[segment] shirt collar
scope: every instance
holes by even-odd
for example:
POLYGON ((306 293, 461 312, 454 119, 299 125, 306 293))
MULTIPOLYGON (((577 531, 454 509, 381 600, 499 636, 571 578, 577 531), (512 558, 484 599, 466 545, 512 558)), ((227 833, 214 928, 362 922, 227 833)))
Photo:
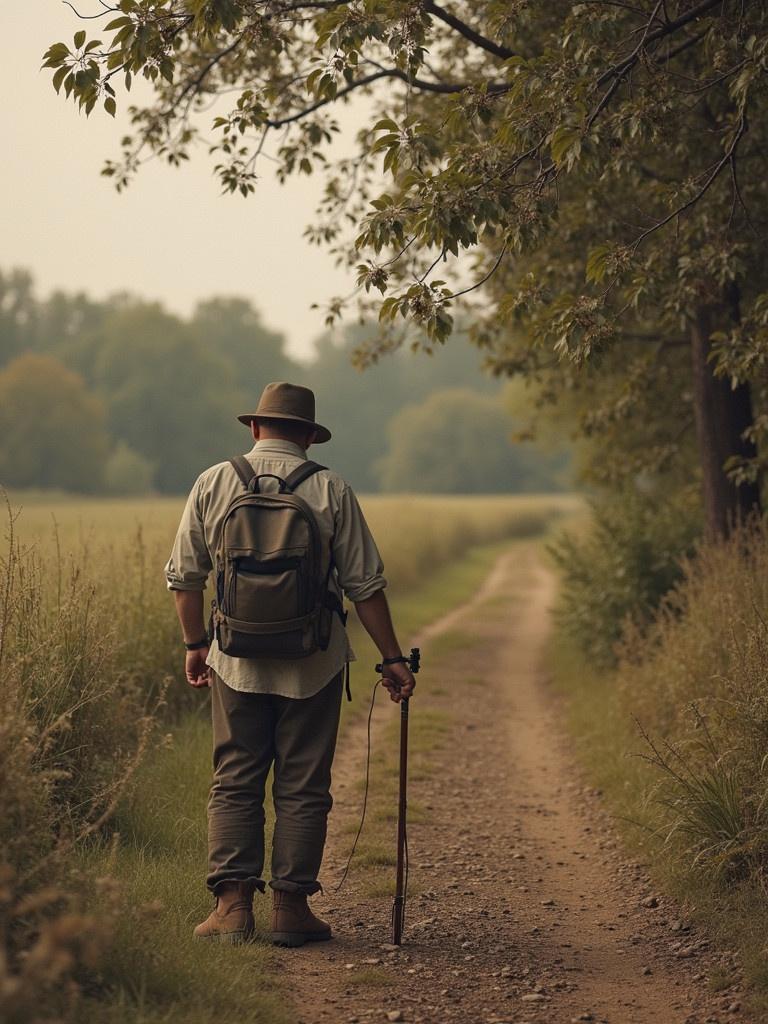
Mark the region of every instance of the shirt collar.
POLYGON ((268 452, 272 452, 296 457, 306 461, 307 455, 304 449, 295 443, 287 440, 276 438, 266 438, 256 441, 251 451, 251 454, 262 454, 268 452))

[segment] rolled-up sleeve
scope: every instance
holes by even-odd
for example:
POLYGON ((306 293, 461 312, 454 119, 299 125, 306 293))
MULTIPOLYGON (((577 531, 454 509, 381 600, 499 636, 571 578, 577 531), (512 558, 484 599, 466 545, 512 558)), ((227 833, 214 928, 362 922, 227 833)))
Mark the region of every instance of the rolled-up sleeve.
POLYGON ((383 565, 380 554, 356 497, 351 488, 346 484, 342 491, 337 515, 334 545, 334 556, 339 582, 347 599, 353 602, 365 601, 387 585, 383 572, 383 565))
POLYGON ((208 576, 212 568, 211 557, 206 543, 200 505, 200 479, 198 479, 188 497, 176 535, 171 555, 165 567, 168 590, 204 590, 208 576))

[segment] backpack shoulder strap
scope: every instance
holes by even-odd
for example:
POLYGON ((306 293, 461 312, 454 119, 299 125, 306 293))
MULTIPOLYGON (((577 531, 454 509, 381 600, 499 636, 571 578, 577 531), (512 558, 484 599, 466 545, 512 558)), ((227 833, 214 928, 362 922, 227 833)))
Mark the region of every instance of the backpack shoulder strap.
POLYGON ((256 475, 256 471, 244 455, 237 455, 229 460, 246 489, 248 488, 252 480, 256 475))
POLYGON ((293 491, 302 483, 307 479, 318 472, 327 468, 324 466, 309 460, 307 460, 288 475, 285 479, 285 485, 289 491, 293 491))

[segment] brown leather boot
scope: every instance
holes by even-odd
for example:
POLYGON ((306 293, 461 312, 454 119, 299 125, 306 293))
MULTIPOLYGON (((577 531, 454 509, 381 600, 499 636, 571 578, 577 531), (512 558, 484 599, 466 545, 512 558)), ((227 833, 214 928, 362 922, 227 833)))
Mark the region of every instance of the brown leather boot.
POLYGON ((332 936, 330 925, 316 917, 309 908, 305 894, 273 890, 272 940, 275 945, 290 947, 301 947, 307 942, 331 940, 332 936))
POLYGON ((197 938, 235 945, 247 942, 253 938, 255 929, 252 905, 255 886, 253 882, 247 881, 222 883, 216 894, 216 904, 213 911, 205 921, 195 927, 193 935, 197 938))

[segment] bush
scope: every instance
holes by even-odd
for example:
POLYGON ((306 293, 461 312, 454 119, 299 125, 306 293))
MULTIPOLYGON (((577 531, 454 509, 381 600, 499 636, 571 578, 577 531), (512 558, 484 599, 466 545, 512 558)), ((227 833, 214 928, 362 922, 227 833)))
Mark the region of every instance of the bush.
POLYGON ((433 392, 425 400, 406 406, 390 420, 388 427, 389 446, 387 454, 375 462, 375 468, 381 488, 385 492, 452 494, 496 494, 550 492, 562 490, 567 474, 567 461, 563 455, 546 454, 529 443, 511 441, 515 423, 507 414, 498 396, 480 394, 468 388, 451 388, 433 392))
POLYGON ((101 490, 108 445, 105 421, 105 410, 100 400, 88 391, 82 378, 52 357, 28 353, 12 361, 0 373, 0 480, 5 486, 57 488, 90 493, 101 490))
POLYGON ((691 552, 700 530, 695 498, 687 493, 662 501, 634 492, 618 497, 613 496, 592 501, 592 524, 586 536, 564 535, 549 548, 561 571, 561 590, 556 614, 563 629, 596 664, 604 667, 615 664, 617 645, 630 624, 642 635, 664 597, 682 576, 681 560, 691 552))
POLYGON ((104 485, 107 493, 118 496, 143 495, 151 491, 155 474, 155 465, 121 441, 116 446, 108 458, 104 472, 104 485))

